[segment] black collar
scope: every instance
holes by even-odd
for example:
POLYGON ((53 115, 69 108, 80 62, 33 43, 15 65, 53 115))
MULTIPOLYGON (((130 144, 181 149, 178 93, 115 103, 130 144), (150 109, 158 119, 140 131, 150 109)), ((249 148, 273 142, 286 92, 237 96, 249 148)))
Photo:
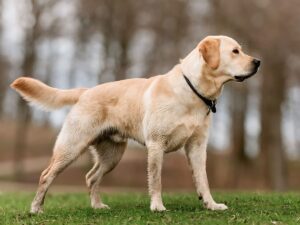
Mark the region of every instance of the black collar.
POLYGON ((210 112, 211 110, 214 113, 216 113, 216 100, 211 100, 207 98, 200 94, 192 84, 190 80, 183 74, 183 76, 188 85, 197 96, 208 106, 209 110, 207 114, 207 116, 210 112))

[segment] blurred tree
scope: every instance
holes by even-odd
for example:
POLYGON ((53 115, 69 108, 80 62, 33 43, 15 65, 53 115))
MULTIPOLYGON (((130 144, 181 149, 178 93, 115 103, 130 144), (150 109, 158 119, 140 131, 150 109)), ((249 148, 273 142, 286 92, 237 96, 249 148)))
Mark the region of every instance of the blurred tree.
MULTIPOLYGON (((37 62, 37 57, 36 46, 39 39, 42 33, 42 29, 40 25, 40 18, 42 14, 43 10, 47 8, 48 4, 42 4, 35 0, 31 0, 27 2, 31 7, 31 11, 30 13, 32 17, 32 24, 29 24, 24 30, 25 35, 24 40, 24 56, 22 64, 21 69, 23 76, 33 77, 34 69, 35 65, 37 62)), ((23 165, 22 160, 24 159, 26 146, 26 142, 28 130, 31 119, 31 112, 29 107, 27 103, 20 97, 18 98, 17 113, 17 117, 18 123, 17 123, 15 144, 14 151, 15 179, 19 179, 22 178, 23 169, 23 165)), ((50 1, 52 5, 54 1, 50 1)))
MULTIPOLYGON (((238 187, 241 176, 244 172, 243 167, 250 166, 249 159, 246 153, 246 127, 245 127, 247 111, 248 103, 248 90, 247 83, 241 84, 232 83, 229 87, 230 87, 230 100, 229 104, 231 119, 231 159, 233 162, 229 165, 231 165, 230 174, 228 181, 230 187, 238 187)), ((231 23, 231 21, 228 21, 226 11, 223 11, 223 2, 219 0, 210 1, 212 13, 210 18, 215 27, 216 33, 230 33, 234 36, 238 36, 243 34, 238 27, 231 23)), ((229 5, 232 3, 228 3, 229 5)))
POLYGON ((183 43, 188 37, 190 25, 190 18, 188 13, 190 1, 174 0, 172 1, 146 1, 146 6, 144 9, 144 17, 149 18, 145 26, 153 37, 152 47, 145 58, 145 75, 150 76, 154 74, 165 72, 169 70, 171 66, 178 62, 178 58, 182 57, 183 43))
POLYGON ((78 11, 81 25, 78 31, 84 37, 88 31, 90 35, 97 33, 100 34, 102 47, 100 53, 102 66, 99 72, 99 77, 114 74, 115 80, 126 79, 127 70, 132 65, 130 52, 133 39, 134 40, 136 33, 140 30, 146 31, 150 34, 148 38, 152 38, 153 42, 152 47, 145 57, 145 67, 143 75, 147 75, 164 70, 174 64, 179 57, 182 49, 182 43, 189 27, 189 18, 187 13, 188 1, 177 0, 162 2, 158 2, 146 0, 142 3, 131 0, 127 1, 115 0, 102 0, 100 1, 90 0, 88 1, 81 1, 78 7, 78 11))
POLYGON ((294 31, 300 32, 292 22, 299 19, 299 7, 294 7, 300 3, 294 0, 284 1, 277 0, 273 1, 244 1, 234 0, 229 2, 222 0, 213 0, 212 3, 213 8, 217 9, 218 15, 221 19, 228 30, 232 31, 254 49, 256 49, 263 58, 262 69, 263 73, 261 85, 261 137, 260 141, 261 147, 260 156, 267 186, 279 190, 284 189, 287 185, 286 181, 287 175, 285 154, 283 145, 282 126, 282 112, 281 108, 284 102, 287 88, 286 83, 288 77, 285 73, 287 68, 288 57, 285 57, 300 47, 299 43, 296 44, 294 31), (290 29, 294 27, 297 29, 290 29))
POLYGON ((230 109, 232 117, 231 127, 232 131, 232 138, 231 142, 232 150, 232 156, 233 160, 232 164, 232 175, 231 184, 232 187, 238 187, 241 176, 244 172, 244 168, 250 166, 249 161, 250 160, 246 153, 246 129, 245 125, 248 105, 248 89, 246 85, 235 84, 232 85, 230 98, 232 98, 230 105, 231 105, 230 109))
POLYGON ((3 53, 2 45, 3 41, 2 43, 3 24, 2 24, 3 22, 1 18, 2 18, 3 6, 2 2, 4 1, 0 0, 0 117, 1 117, 3 113, 3 109, 4 105, 3 106, 5 94, 7 90, 8 77, 7 75, 8 69, 7 71, 8 63, 6 59, 5 61, 5 57, 3 53))
POLYGON ((115 64, 114 75, 115 73, 116 80, 121 80, 126 78, 128 68, 131 64, 130 59, 130 49, 133 38, 137 29, 137 22, 138 12, 137 5, 136 1, 131 0, 127 1, 118 0, 116 4, 113 8, 111 16, 113 16, 115 37, 117 46, 118 46, 118 50, 116 55, 115 64), (118 20, 117 18, 118 15, 118 20))
POLYGON ((137 28, 137 19, 139 11, 138 9, 139 3, 132 0, 125 1, 117 0, 104 0, 98 1, 94 0, 84 1, 82 0, 78 5, 78 12, 80 23, 78 30, 78 42, 85 43, 89 40, 89 36, 85 34, 88 32, 91 36, 94 34, 100 34, 102 47, 100 53, 103 66, 102 67, 99 72, 99 79, 105 75, 110 74, 114 76, 114 80, 118 80, 125 79, 127 71, 131 64, 129 55, 130 51, 130 46, 137 28))

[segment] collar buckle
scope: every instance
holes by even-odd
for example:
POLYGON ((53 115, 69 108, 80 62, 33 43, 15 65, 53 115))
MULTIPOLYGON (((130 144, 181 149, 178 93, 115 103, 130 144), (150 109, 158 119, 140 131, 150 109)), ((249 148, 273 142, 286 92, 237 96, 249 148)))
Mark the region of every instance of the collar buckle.
POLYGON ((216 113, 216 105, 217 101, 215 100, 211 100, 200 94, 192 84, 190 80, 183 74, 183 76, 188 85, 195 94, 207 105, 208 109, 207 115, 209 115, 210 111, 213 111, 211 112, 216 113))

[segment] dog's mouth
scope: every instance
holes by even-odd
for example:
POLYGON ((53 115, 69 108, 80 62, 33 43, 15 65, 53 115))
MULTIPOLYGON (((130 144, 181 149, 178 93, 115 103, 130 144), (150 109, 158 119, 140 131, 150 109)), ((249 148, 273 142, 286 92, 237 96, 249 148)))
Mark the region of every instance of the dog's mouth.
POLYGON ((258 67, 254 69, 251 73, 244 75, 240 75, 234 76, 235 80, 238 82, 242 82, 247 79, 254 75, 258 70, 258 67))

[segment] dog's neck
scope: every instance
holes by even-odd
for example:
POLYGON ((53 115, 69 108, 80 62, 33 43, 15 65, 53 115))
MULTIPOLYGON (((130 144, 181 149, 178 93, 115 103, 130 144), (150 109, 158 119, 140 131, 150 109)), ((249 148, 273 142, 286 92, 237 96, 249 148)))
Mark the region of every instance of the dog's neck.
POLYGON ((198 48, 196 48, 180 62, 180 68, 182 72, 191 82, 200 94, 211 100, 216 100, 220 95, 225 81, 223 76, 219 77, 215 75, 211 68, 205 63, 198 50, 198 48))

